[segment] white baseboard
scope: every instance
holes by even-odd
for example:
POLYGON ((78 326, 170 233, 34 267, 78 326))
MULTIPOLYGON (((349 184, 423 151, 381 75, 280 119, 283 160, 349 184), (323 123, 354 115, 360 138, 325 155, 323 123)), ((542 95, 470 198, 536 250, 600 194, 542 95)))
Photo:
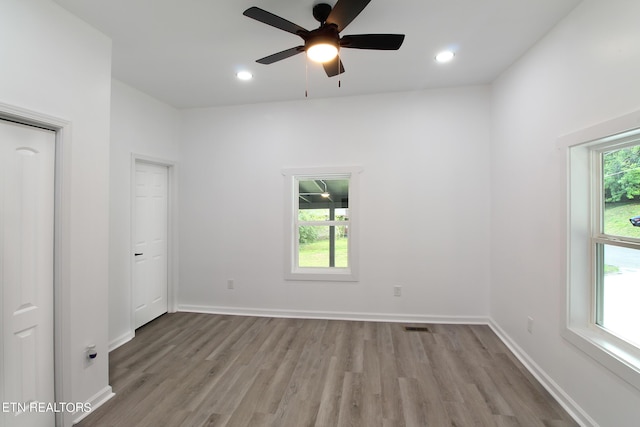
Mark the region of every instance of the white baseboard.
POLYGON ((128 342, 134 338, 135 334, 133 331, 130 331, 113 340, 109 342, 109 352, 110 352, 128 342))
POLYGON ((182 304, 178 306, 178 311, 199 313, 229 315, 284 318, 339 320, 385 322, 397 322, 456 324, 488 324, 489 318, 481 316, 447 316, 412 314, 340 312, 316 311, 288 310, 229 307, 203 306, 182 304))
POLYGON ((599 427, 597 423, 538 365, 531 358, 521 347, 516 344, 496 322, 490 319, 489 326, 523 365, 543 386, 553 397, 573 418, 578 423, 584 427, 599 427))
POLYGON ((101 406, 115 395, 112 390, 111 386, 107 386, 86 401, 91 405, 91 412, 87 412, 75 413, 79 416, 73 419, 73 425, 79 422, 86 417, 92 412, 101 406))

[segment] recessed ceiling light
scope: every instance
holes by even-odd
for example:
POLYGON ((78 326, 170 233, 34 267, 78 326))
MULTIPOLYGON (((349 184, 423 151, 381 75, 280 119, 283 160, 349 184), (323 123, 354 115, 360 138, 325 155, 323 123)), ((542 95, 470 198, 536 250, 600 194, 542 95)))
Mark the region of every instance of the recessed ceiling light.
POLYGON ((435 60, 440 63, 445 63, 449 62, 453 59, 455 55, 454 52, 450 51, 446 50, 448 51, 443 51, 439 53, 435 56, 435 60))
POLYGON ((236 75, 238 79, 248 81, 246 80, 251 80, 253 77, 252 73, 251 73, 247 71, 241 71, 236 74, 236 75))

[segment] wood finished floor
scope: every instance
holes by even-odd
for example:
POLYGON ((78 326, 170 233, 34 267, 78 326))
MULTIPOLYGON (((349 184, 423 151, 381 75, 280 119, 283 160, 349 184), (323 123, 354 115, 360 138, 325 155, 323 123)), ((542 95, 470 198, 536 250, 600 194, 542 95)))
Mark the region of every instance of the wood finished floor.
POLYGON ((135 339, 110 353, 110 381, 116 396, 92 413, 78 425, 132 427, 266 426, 283 427, 327 426, 400 427, 489 426, 556 427, 577 425, 561 407, 516 359, 488 326, 429 324, 427 332, 405 331, 402 324, 324 320, 305 320, 176 313, 165 315, 138 330, 135 339))

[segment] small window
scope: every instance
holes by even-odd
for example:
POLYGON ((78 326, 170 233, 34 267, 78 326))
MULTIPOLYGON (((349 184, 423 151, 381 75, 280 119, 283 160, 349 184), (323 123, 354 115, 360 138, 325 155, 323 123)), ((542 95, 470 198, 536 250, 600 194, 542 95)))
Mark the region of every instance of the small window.
POLYGON ((286 261, 285 278, 295 280, 353 281, 357 280, 357 255, 356 246, 357 225, 354 220, 357 180, 357 173, 355 169, 332 168, 330 169, 306 169, 286 170, 284 174, 286 179, 287 199, 287 228, 285 250, 286 261))

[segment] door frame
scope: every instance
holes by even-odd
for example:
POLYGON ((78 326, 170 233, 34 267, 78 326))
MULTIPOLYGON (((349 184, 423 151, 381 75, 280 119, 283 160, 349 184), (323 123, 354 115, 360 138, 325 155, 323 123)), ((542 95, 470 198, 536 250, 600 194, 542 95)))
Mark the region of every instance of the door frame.
MULTIPOLYGON (((71 358, 67 357, 71 344, 70 327, 71 323, 70 312, 70 261, 71 257, 70 232, 70 222, 71 214, 70 210, 71 156, 71 122, 55 117, 0 102, 0 118, 21 124, 43 128, 55 132, 54 187, 54 264, 53 319, 54 329, 53 333, 54 355, 54 398, 56 402, 70 402, 72 397, 71 366, 71 358)), ((55 413, 55 426, 71 425, 73 414, 64 411, 55 413)), ((1 345, 0 351, 5 351, 1 345)))
POLYGON ((168 312, 173 313, 177 311, 177 290, 178 264, 177 232, 178 228, 177 204, 178 198, 178 188, 177 181, 178 171, 176 162, 155 157, 132 153, 131 158, 131 187, 130 192, 131 200, 129 261, 130 269, 130 320, 131 338, 135 337, 135 305, 134 296, 135 274, 134 267, 135 223, 136 166, 139 162, 168 168, 167 169, 168 174, 167 193, 167 306, 168 312))

